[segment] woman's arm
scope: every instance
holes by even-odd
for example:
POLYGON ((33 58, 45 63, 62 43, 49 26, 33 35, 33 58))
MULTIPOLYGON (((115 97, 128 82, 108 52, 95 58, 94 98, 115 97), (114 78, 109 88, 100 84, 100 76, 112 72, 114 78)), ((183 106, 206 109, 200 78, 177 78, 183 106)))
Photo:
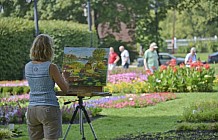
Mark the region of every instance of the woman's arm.
POLYGON ((69 90, 69 86, 66 78, 68 77, 65 77, 62 75, 61 74, 57 66, 58 65, 52 64, 50 66, 50 75, 55 82, 56 84, 57 82, 57 84, 64 93, 68 93, 66 92, 69 90))
POLYGON ((116 60, 113 62, 116 63, 120 60, 120 58, 117 54, 116 56, 116 60))
POLYGON ((190 55, 188 53, 185 58, 185 62, 183 63, 188 64, 189 58, 190 55))
POLYGON ((144 56, 144 66, 145 70, 148 70, 147 61, 147 51, 145 52, 143 58, 144 56))

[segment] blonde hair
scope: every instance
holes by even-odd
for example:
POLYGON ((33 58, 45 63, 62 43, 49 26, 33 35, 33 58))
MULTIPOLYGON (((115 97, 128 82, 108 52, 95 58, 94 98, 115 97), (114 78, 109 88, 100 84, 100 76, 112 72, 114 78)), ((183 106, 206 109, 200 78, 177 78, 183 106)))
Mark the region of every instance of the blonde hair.
POLYGON ((53 42, 52 38, 48 35, 44 34, 41 34, 37 36, 33 42, 32 46, 30 50, 30 59, 34 61, 51 61, 53 58, 54 52, 52 46, 53 48, 53 42))

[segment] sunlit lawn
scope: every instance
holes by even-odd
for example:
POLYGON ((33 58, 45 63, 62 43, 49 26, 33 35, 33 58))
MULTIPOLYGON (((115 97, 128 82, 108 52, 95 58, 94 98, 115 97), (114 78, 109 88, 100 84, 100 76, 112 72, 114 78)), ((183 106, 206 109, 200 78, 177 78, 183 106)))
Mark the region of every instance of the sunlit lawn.
MULTIPOLYGON (((193 102, 197 102, 201 100, 205 100, 216 99, 218 100, 218 92, 213 93, 177 93, 178 99, 157 104, 158 105, 142 108, 134 108, 112 109, 103 109, 103 112, 100 114, 104 116, 103 117, 93 120, 92 123, 95 130, 97 136, 99 140, 108 140, 128 134, 132 133, 133 134, 137 134, 140 132, 163 132, 175 129, 178 123, 176 122, 180 119, 181 113, 182 115, 184 109, 189 106, 193 102)), ((81 139, 81 135, 79 133, 79 124, 73 124, 67 137, 67 140, 76 140, 81 139)), ((26 129, 26 125, 16 125, 14 126, 23 132, 23 136, 18 138, 12 138, 19 140, 28 140, 28 135, 26 129)), ((91 130, 87 124, 85 124, 85 135, 88 140, 94 139, 93 134, 92 136, 91 130)), ((66 127, 67 129, 68 124, 63 124, 63 132, 66 132, 66 127)))

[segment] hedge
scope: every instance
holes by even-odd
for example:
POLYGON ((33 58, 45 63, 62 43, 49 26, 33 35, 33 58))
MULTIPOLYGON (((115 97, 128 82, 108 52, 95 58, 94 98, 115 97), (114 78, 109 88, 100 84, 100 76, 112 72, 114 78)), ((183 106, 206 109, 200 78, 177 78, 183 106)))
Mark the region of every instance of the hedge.
MULTIPOLYGON (((29 50, 33 41, 35 36, 35 32, 34 21, 18 18, 0 18, 0 80, 19 80, 23 79, 24 68, 25 64, 29 61, 29 50)), ((57 21, 54 20, 50 21, 39 21, 39 27, 40 33, 48 34, 53 37, 55 45, 55 57, 54 62, 61 66, 63 53, 63 49, 65 46, 78 47, 86 47, 90 46, 90 33, 88 30, 88 25, 79 24, 68 21, 57 21)), ((95 31, 93 31, 92 36, 93 43, 93 47, 97 47, 98 39, 95 31)))

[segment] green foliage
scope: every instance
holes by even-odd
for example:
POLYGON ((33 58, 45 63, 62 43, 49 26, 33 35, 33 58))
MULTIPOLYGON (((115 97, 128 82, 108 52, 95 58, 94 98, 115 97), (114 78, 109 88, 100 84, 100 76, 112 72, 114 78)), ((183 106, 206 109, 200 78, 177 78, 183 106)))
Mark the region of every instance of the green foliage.
POLYGON ((22 94, 23 92, 23 87, 17 86, 19 87, 13 87, 12 93, 13 95, 22 94))
POLYGON ((6 18, 0 18, 0 50, 1 48, 0 54, 1 58, 0 65, 0 80, 9 79, 13 80, 14 79, 22 79, 23 77, 23 71, 24 63, 28 62, 28 58, 29 46, 30 46, 33 39, 33 33, 34 29, 32 23, 33 25, 33 22, 29 22, 26 20, 21 19, 17 18, 18 19, 6 18))
POLYGON ((218 22, 217 19, 218 15, 217 12, 218 8, 217 3, 215 5, 214 1, 202 0, 194 0, 196 1, 190 0, 179 0, 178 6, 174 8, 176 10, 168 10, 167 17, 163 22, 161 20, 160 26, 163 30, 161 31, 161 35, 165 38, 167 39, 172 38, 173 34, 173 24, 175 20, 175 32, 174 36, 178 38, 189 38, 193 39, 195 37, 193 36, 200 37, 212 37, 217 34, 218 29, 217 26, 218 22))
POLYGON ((12 87, 1 87, 2 91, 3 92, 0 92, 2 95, 3 93, 5 97, 6 95, 6 97, 12 94, 12 95, 23 94, 29 93, 30 89, 29 86, 16 86, 12 87))
POLYGON ((177 53, 186 53, 186 54, 190 52, 190 48, 186 46, 180 46, 179 48, 178 46, 177 53))
POLYGON ((218 120, 218 101, 216 100, 210 99, 212 100, 204 101, 202 100, 192 104, 190 107, 185 108, 185 109, 182 116, 182 121, 191 122, 217 122, 218 120))
MULTIPOLYGON (((16 18, 0 18, 0 50, 1 48, 0 54, 1 58, 0 65, 0 80, 18 80, 23 79, 24 70, 24 66, 29 60, 29 51, 32 43, 34 39, 34 25, 33 21, 16 18)), ((90 32, 86 29, 88 29, 87 25, 83 25, 81 24, 64 21, 40 21, 39 24, 40 32, 51 35, 53 37, 55 44, 54 48, 55 52, 54 62, 61 66, 62 61, 63 49, 66 46, 79 47, 86 46, 90 46, 90 32)), ((98 40, 95 31, 92 32, 93 47, 97 47, 98 40)))
MULTIPOLYGON (((70 20, 84 22, 82 23, 86 22, 86 17, 81 15, 83 15, 83 7, 80 5, 86 1, 74 0, 66 0, 62 1, 54 0, 50 1, 44 0, 39 0, 37 1, 38 15, 40 20, 51 20, 55 19, 64 20, 70 20)), ((34 2, 28 3, 24 0, 9 0, 11 1, 5 0, 1 0, 1 3, 0 3, 3 7, 4 9, 4 13, 0 13, 0 16, 9 17, 19 17, 29 19, 33 19, 34 15, 33 10, 34 6, 34 2)))
POLYGON ((2 93, 11 93, 13 91, 13 87, 2 87, 2 93))
POLYGON ((30 91, 30 87, 28 86, 24 86, 23 89, 23 93, 29 93, 30 91))
POLYGON ((0 128, 0 139, 5 139, 6 138, 7 139, 12 137, 13 135, 13 133, 8 129, 4 129, 0 128))
POLYGON ((101 111, 102 113, 102 108, 96 107, 95 108, 91 107, 89 109, 91 112, 92 117, 95 117, 100 114, 101 111))
MULTIPOLYGON (((157 92, 198 92, 213 91, 214 84, 215 74, 214 68, 209 66, 208 64, 204 64, 204 65, 200 62, 197 63, 190 68, 183 65, 179 66, 171 65, 172 61, 169 66, 165 66, 163 65, 156 71, 152 74, 148 72, 147 75, 148 75, 148 79, 144 81, 140 81, 130 80, 131 82, 130 83, 125 81, 120 81, 121 77, 116 83, 112 83, 108 82, 106 87, 105 85, 104 90, 113 93, 145 93, 152 92, 150 93, 157 92)), ((113 76, 117 76, 118 78, 120 73, 126 73, 121 69, 116 69, 112 71, 113 76)), ((126 72, 142 73, 144 72, 144 68, 143 71, 139 71, 132 69, 130 69, 126 72)))
POLYGON ((208 63, 207 65, 202 66, 202 64, 197 62, 195 66, 191 66, 191 68, 183 66, 179 67, 180 66, 169 66, 167 67, 163 65, 155 73, 148 76, 148 81, 147 81, 150 85, 149 89, 147 89, 151 92, 199 92, 212 91, 213 89, 213 81, 215 78, 214 73, 214 69, 209 67, 208 63))
POLYGON ((196 43, 191 46, 195 46, 197 50, 197 53, 203 53, 207 52, 212 53, 218 51, 218 48, 217 41, 197 41, 196 43))
MULTIPOLYGON (((121 23, 125 23, 127 25, 127 29, 129 30, 127 34, 132 38, 134 43, 138 42, 142 44, 146 48, 151 41, 157 41, 158 45, 162 46, 162 40, 159 33, 160 28, 158 26, 158 22, 164 19, 168 8, 178 4, 176 2, 172 4, 172 1, 170 4, 166 1, 151 1, 137 0, 137 2, 133 1, 129 1, 103 0, 96 0, 90 1, 91 7, 91 16, 93 20, 94 29, 98 30, 100 26, 104 34, 100 36, 104 40, 105 36, 110 35, 115 39, 114 33, 119 33, 122 29, 121 23), (154 12, 156 8, 157 13, 156 17, 154 12)), ((49 1, 45 0, 38 0, 38 14, 39 20, 61 20, 74 21, 87 24, 87 17, 85 17, 83 9, 87 6, 87 0, 66 0, 62 1, 58 0, 49 1)), ((24 1, 11 0, 10 2, 3 0, 2 4, 6 10, 2 15, 7 17, 11 16, 16 17, 20 17, 28 19, 33 19, 33 1, 30 5, 24 1)))

